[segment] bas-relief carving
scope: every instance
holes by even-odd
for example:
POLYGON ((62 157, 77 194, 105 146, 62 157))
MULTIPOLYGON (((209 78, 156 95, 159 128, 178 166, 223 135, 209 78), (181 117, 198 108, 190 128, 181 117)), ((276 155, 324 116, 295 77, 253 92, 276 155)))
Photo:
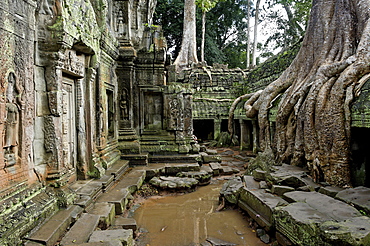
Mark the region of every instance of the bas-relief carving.
POLYGON ((120 120, 129 120, 129 102, 130 102, 128 93, 127 89, 123 89, 121 93, 121 97, 119 102, 120 112, 120 120))
POLYGON ((18 151, 20 130, 20 112, 21 108, 20 97, 20 91, 17 85, 17 81, 14 73, 11 72, 8 77, 8 82, 6 92, 6 114, 4 130, 3 137, 4 137, 3 142, 4 155, 5 163, 5 167, 12 166, 16 164, 18 156, 18 151))

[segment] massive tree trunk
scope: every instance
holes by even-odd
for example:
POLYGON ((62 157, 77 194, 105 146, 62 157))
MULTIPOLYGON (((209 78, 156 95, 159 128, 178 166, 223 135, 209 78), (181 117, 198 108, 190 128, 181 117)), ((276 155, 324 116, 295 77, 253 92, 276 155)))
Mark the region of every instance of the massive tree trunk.
POLYGON ((354 91, 357 91, 370 72, 370 0, 313 0, 313 4, 309 23, 301 49, 292 64, 279 78, 264 89, 259 95, 258 99, 252 98, 246 102, 247 116, 252 117, 258 116, 260 131, 260 146, 264 151, 272 149, 279 161, 296 165, 308 166, 315 181, 325 181, 331 184, 341 186, 350 185, 350 165, 351 161, 350 152, 350 105, 354 98, 354 91), (272 101, 282 93, 276 119, 276 132, 273 143, 271 139, 268 113, 272 101))
POLYGON ((182 43, 180 51, 174 63, 179 68, 186 67, 194 63, 198 63, 198 60, 196 50, 196 9, 195 0, 185 0, 184 9, 184 13, 183 34, 182 43))

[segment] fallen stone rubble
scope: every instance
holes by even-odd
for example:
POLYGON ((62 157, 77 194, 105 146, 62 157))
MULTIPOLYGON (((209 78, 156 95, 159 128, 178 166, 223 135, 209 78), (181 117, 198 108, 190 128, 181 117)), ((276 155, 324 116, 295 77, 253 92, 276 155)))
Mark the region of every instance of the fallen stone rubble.
POLYGON ((275 236, 279 244, 284 246, 293 245, 370 245, 370 220, 369 216, 370 200, 370 189, 365 187, 343 189, 336 187, 319 185, 313 182, 307 174, 306 170, 295 166, 283 165, 272 167, 270 172, 256 169, 251 176, 236 177, 228 181, 220 192, 220 196, 224 197, 227 202, 238 205, 242 209, 258 224, 259 228, 275 236))

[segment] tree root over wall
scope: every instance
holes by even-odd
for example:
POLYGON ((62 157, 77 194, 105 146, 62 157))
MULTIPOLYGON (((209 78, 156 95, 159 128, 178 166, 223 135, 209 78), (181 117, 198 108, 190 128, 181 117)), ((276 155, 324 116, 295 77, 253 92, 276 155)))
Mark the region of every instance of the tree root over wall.
MULTIPOLYGON (((366 0, 314 0, 308 27, 302 46, 297 56, 288 69, 275 81, 261 91, 243 96, 249 98, 245 104, 247 117, 257 117, 260 130, 260 146, 262 150, 272 149, 278 161, 294 165, 307 166, 316 181, 325 181, 333 185, 343 186, 351 184, 350 175, 350 126, 351 122, 350 105, 360 88, 368 79, 370 71, 370 2, 366 0), (276 132, 272 143, 268 114, 273 101, 277 96, 281 96, 276 118, 276 132)), ((230 116, 234 115, 230 109, 230 116)))

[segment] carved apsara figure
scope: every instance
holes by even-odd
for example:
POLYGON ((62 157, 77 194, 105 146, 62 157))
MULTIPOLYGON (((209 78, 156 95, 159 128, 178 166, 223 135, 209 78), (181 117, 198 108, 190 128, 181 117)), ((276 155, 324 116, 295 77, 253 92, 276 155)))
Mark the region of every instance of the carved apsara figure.
POLYGON ((3 143, 4 155, 6 163, 6 167, 13 166, 16 162, 17 152, 18 148, 19 128, 19 115, 20 107, 16 103, 16 90, 15 92, 16 85, 16 81, 14 73, 10 73, 8 79, 8 84, 6 94, 6 115, 4 132, 4 139, 3 143))

